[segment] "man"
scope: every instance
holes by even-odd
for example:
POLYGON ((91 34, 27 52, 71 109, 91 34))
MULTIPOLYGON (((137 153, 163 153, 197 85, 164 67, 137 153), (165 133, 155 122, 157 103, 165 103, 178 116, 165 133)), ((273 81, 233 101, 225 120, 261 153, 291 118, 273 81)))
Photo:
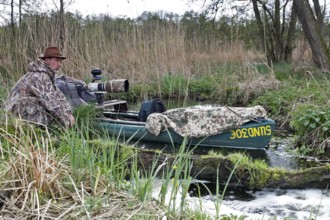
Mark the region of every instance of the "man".
POLYGON ((21 77, 21 78, 15 85, 10 92, 6 101, 6 110, 13 113, 16 116, 28 121, 47 126, 56 121, 57 121, 66 127, 71 127, 74 125, 75 121, 72 111, 68 102, 62 92, 56 87, 55 80, 55 73, 61 68, 63 59, 66 59, 57 47, 49 47, 45 49, 44 54, 39 57, 36 61, 29 64, 27 73, 21 77))

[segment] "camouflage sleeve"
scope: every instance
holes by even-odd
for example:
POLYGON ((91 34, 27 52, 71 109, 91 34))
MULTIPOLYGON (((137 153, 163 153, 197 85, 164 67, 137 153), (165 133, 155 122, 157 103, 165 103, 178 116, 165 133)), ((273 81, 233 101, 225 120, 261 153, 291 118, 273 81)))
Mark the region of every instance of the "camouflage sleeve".
POLYGON ((70 106, 65 97, 60 90, 56 90, 52 82, 47 74, 34 74, 33 73, 34 77, 32 77, 28 87, 31 94, 37 98, 44 109, 61 122, 65 126, 69 126, 70 122, 70 115, 72 112, 70 106))

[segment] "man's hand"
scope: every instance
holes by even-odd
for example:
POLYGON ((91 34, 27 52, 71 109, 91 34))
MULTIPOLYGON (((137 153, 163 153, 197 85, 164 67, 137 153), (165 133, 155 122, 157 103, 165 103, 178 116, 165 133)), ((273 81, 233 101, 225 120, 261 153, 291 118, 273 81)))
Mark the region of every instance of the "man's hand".
POLYGON ((75 119, 73 115, 71 113, 69 116, 70 122, 69 126, 70 128, 74 126, 73 125, 75 124, 75 119))

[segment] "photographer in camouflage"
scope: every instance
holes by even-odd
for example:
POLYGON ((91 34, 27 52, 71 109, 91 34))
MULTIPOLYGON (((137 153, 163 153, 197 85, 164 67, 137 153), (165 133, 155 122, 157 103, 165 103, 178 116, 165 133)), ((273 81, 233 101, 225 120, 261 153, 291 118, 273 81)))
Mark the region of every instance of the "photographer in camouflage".
POLYGON ((67 58, 61 54, 60 50, 56 47, 47 47, 45 50, 43 55, 39 57, 36 61, 29 64, 27 73, 21 77, 21 78, 15 85, 10 92, 6 101, 6 110, 13 113, 15 116, 34 123, 47 126, 56 121, 57 121, 66 127, 71 127, 74 125, 75 121, 72 111, 68 102, 62 92, 56 87, 55 80, 55 75, 62 65, 62 61, 67 58))

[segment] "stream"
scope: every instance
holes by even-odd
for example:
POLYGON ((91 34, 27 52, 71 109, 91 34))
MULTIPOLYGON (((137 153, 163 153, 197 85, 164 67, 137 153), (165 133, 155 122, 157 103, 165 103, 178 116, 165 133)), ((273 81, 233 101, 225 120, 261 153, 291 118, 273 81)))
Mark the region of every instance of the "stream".
MULTIPOLYGON (((189 187, 189 195, 187 195, 187 200, 190 207, 198 210, 202 210, 212 216, 216 219, 217 211, 220 213, 220 216, 234 216, 238 217, 243 216, 247 219, 261 219, 265 220, 272 219, 297 219, 301 220, 305 219, 330 220, 330 190, 326 189, 321 190, 312 188, 295 190, 275 189, 265 189, 258 191, 251 191, 243 189, 233 188, 227 188, 222 201, 220 200, 224 186, 220 186, 218 201, 216 195, 216 184, 200 181, 196 181, 189 187), (220 208, 216 209, 216 203, 221 201, 220 208)), ((298 169, 304 167, 311 167, 320 163, 312 158, 295 156, 285 151, 286 147, 292 143, 292 137, 286 137, 273 140, 268 149, 247 152, 251 157, 255 158, 264 159, 271 167, 279 167, 287 169, 298 169)), ((225 150, 227 153, 232 152, 232 150, 225 150)), ((197 153, 202 153, 208 149, 197 153)), ((155 189, 157 192, 157 183, 155 189)))
MULTIPOLYGON (((246 216, 246 219, 295 219, 300 220, 307 219, 330 220, 330 190, 310 189, 293 190, 275 189, 265 189, 258 191, 250 191, 235 189, 228 189, 224 195, 224 199, 221 205, 220 210, 221 215, 225 215, 246 216)), ((263 158, 271 167, 279 167, 287 169, 297 169, 315 166, 319 162, 311 158, 295 156, 285 151, 286 147, 292 143, 292 136, 271 141, 269 148, 263 151, 254 151, 249 154, 255 158, 263 158)), ((216 200, 215 191, 210 193, 201 191, 203 208, 212 216, 216 216, 216 209, 214 204, 216 200)), ((197 186, 192 186, 190 191, 189 200, 192 206, 198 205, 199 200, 196 196, 197 190, 197 186)), ((215 190, 215 184, 206 185, 211 189, 215 190)))
MULTIPOLYGON (((290 219, 299 220, 330 220, 330 192, 327 188, 323 189, 315 189, 311 188, 291 190, 277 189, 265 189, 257 191, 250 191, 243 189, 233 188, 229 188, 223 193, 222 191, 224 186, 221 186, 218 197, 224 195, 223 200, 220 200, 221 205, 216 208, 216 204, 220 202, 216 195, 216 184, 201 181, 197 181, 190 185, 189 192, 187 199, 189 206, 194 209, 202 210, 212 216, 216 219, 218 212, 220 216, 234 216, 238 217, 243 216, 247 219, 256 220, 266 220, 270 219, 275 220, 286 220, 290 219)), ((248 154, 253 158, 263 159, 270 166, 283 168, 291 170, 316 166, 322 163, 314 159, 295 155, 285 150, 293 143, 293 136, 280 136, 272 138, 268 148, 264 150, 240 151, 248 154)), ((214 152, 218 150, 224 154, 233 152, 238 150, 220 149, 211 148, 214 152)), ((210 149, 203 148, 195 153, 197 154, 206 154, 210 149)), ((155 193, 159 190, 161 183, 155 183, 155 193)), ((156 146, 152 145, 151 148, 158 148, 166 150, 165 146, 156 146)), ((151 146, 143 144, 139 147, 147 148, 151 146)))
MULTIPOLYGON (((326 220, 330 219, 330 195, 329 191, 325 191, 313 189, 299 190, 273 190, 263 189, 265 190, 254 192, 249 191, 237 192, 228 190, 220 207, 220 214, 223 215, 245 216, 249 219, 313 219, 326 220)), ((209 195, 202 196, 202 205, 204 210, 212 216, 216 216, 215 196, 209 195)), ((190 196, 188 200, 192 207, 198 207, 199 203, 197 197, 190 196)))

